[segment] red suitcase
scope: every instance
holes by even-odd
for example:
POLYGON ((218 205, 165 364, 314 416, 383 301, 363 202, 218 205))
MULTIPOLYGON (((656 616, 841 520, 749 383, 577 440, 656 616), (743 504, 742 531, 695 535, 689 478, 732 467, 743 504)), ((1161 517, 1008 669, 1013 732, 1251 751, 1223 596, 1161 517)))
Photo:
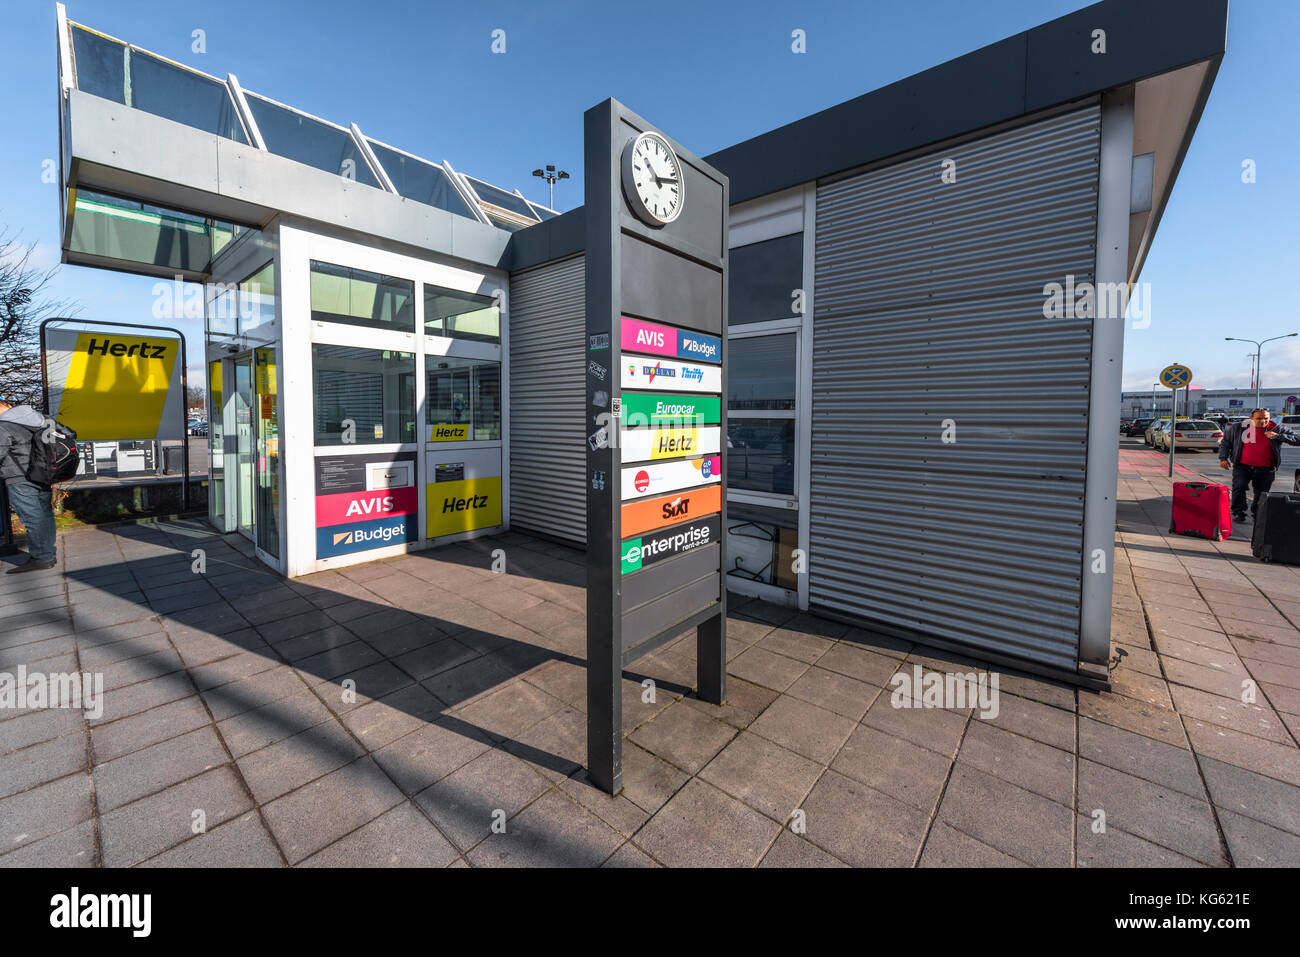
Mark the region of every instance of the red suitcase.
POLYGON ((1226 485, 1201 482, 1174 482, 1173 487, 1173 499, 1170 531, 1174 533, 1195 535, 1216 541, 1229 538, 1232 532, 1230 508, 1230 489, 1226 485))

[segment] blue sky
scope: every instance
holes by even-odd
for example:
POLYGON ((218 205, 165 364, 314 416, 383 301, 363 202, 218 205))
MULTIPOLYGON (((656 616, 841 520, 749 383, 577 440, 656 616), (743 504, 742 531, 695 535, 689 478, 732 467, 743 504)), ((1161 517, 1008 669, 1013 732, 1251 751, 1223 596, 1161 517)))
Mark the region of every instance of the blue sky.
MULTIPOLYGON (((338 123, 353 122, 374 137, 545 202, 546 186, 528 173, 549 162, 575 174, 557 187, 556 206, 563 210, 581 203, 582 112, 612 95, 666 128, 698 154, 709 153, 1077 9, 1079 0, 901 0, 849 3, 732 2, 655 5, 642 3, 340 2, 333 0, 70 0, 69 18, 219 76, 235 72, 243 86, 338 123), (807 54, 791 54, 791 30, 806 30, 807 54), (490 49, 493 29, 506 30, 506 53, 495 56, 490 49), (193 52, 193 30, 204 30, 206 53, 193 52)), ((1295 281, 1296 225, 1300 202, 1300 131, 1293 117, 1300 90, 1293 39, 1300 34, 1300 5, 1289 0, 1236 0, 1230 9, 1228 51, 1141 278, 1151 289, 1151 324, 1126 334, 1125 387, 1146 389, 1159 369, 1175 360, 1190 365, 1205 387, 1247 386, 1250 367, 1245 344, 1223 342, 1227 334, 1263 338, 1300 330, 1295 281), (1242 184, 1241 163, 1255 160, 1258 181, 1242 184)), ((38 246, 38 261, 58 261, 57 187, 41 180, 42 162, 57 155, 54 3, 47 0, 0 0, 0 79, 7 133, 0 157, 0 222, 38 246)), ((57 280, 56 293, 80 301, 83 318, 148 322, 154 280, 67 265, 57 280)), ((1264 347, 1264 383, 1300 385, 1299 338, 1264 347)), ((202 329, 194 322, 192 349, 200 355, 202 329)))

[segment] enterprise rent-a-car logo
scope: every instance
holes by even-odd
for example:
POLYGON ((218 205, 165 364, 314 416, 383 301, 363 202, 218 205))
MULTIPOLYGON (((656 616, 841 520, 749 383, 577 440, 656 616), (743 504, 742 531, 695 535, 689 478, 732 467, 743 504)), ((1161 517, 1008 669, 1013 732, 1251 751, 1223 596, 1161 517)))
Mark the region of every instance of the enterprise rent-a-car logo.
POLYGON ((688 524, 675 526, 667 530, 623 541, 621 548, 621 574, 627 574, 664 559, 705 546, 718 539, 720 524, 718 516, 714 516, 688 524))

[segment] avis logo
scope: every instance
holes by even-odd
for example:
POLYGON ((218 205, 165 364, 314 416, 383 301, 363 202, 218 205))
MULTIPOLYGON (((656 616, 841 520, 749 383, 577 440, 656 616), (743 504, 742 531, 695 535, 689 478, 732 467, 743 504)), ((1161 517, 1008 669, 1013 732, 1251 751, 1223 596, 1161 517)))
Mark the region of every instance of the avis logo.
POLYGON ((665 348, 665 337, 663 332, 659 331, 644 329, 637 329, 636 344, 658 348, 665 348))
POLYGON ((366 499, 354 500, 349 504, 345 514, 345 518, 355 515, 365 515, 378 514, 392 511, 394 507, 394 501, 391 495, 366 499))
POLYGON ((669 519, 677 517, 683 517, 688 514, 690 501, 688 497, 680 496, 670 502, 665 503, 662 508, 662 518, 669 519))

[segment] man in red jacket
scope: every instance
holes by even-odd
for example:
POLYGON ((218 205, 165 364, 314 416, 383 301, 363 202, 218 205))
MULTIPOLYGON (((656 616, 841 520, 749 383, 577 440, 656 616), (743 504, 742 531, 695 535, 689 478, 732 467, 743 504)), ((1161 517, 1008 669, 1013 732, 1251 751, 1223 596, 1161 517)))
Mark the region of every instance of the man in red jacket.
POLYGON ((1281 460, 1281 442, 1300 446, 1300 436, 1284 426, 1270 421, 1270 412, 1266 409, 1255 409, 1248 419, 1226 429, 1218 451, 1221 468, 1232 470, 1232 487, 1230 507, 1234 521, 1244 521, 1246 517, 1246 487, 1253 486, 1254 496, 1250 509, 1252 520, 1256 514, 1259 503, 1271 487, 1281 460))

